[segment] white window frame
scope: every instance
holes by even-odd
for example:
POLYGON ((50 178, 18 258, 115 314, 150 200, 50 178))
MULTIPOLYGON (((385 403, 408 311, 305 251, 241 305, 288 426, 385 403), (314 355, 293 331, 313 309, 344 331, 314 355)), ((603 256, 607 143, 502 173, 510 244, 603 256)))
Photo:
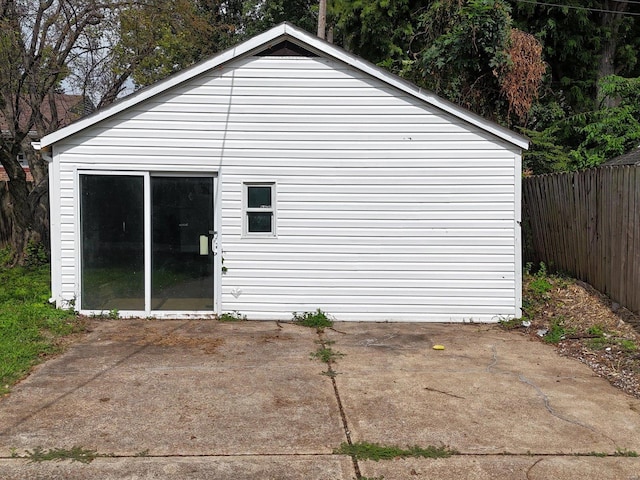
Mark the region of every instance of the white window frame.
POLYGON ((272 181, 248 181, 243 183, 242 187, 243 203, 242 207, 243 223, 243 236, 254 238, 275 238, 277 235, 277 220, 276 197, 276 182, 272 181), (269 187, 271 190, 271 207, 259 207, 249 208, 248 203, 248 192, 250 187, 269 187), (271 213, 272 217, 271 228, 272 226, 271 232, 249 232, 249 213, 253 213, 251 212, 271 213))

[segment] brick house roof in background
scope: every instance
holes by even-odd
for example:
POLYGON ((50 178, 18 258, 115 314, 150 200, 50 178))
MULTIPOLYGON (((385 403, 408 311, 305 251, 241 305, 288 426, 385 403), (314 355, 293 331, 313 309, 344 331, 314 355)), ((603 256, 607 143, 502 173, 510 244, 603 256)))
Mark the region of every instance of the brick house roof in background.
MULTIPOLYGON (((93 110, 83 95, 59 94, 53 94, 55 105, 59 119, 59 124, 56 128, 61 128, 70 124, 93 110)), ((31 109, 25 100, 21 100, 23 111, 20 117, 21 126, 24 127, 31 113, 31 109)), ((41 111, 45 119, 49 122, 52 120, 52 111, 49 99, 46 99, 42 104, 41 111)), ((6 117, 0 111, 0 129, 3 135, 9 134, 9 128, 6 117)), ((36 132, 29 132, 32 138, 36 136, 36 132)))
MULTIPOLYGON (((62 94, 54 94, 54 99, 56 112, 59 118, 59 125, 55 128, 61 128, 70 124, 93 110, 92 105, 86 101, 84 96, 80 95, 62 94)), ((32 110, 24 99, 21 106, 23 108, 20 120, 22 123, 21 127, 25 127, 32 110)), ((41 111, 48 123, 52 120, 52 111, 51 104, 47 98, 42 104, 41 111)), ((7 136, 11 135, 8 123, 6 117, 0 111, 0 131, 3 136, 7 136)), ((4 168, 0 165, 0 182, 9 180, 4 168)), ((30 140, 39 140, 37 132, 31 130, 29 134, 30 140)), ((27 176, 27 181, 33 181, 29 167, 23 167, 27 176)))

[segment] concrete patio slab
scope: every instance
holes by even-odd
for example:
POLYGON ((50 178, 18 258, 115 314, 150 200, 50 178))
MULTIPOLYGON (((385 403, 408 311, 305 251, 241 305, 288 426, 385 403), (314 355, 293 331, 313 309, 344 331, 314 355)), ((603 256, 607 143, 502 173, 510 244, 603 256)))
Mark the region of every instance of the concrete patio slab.
POLYGON ((169 455, 178 452, 182 455, 273 454, 331 453, 333 447, 345 438, 331 383, 321 373, 322 365, 308 359, 315 347, 316 335, 308 329, 286 324, 280 327, 273 323, 221 323, 210 321, 122 321, 100 323, 94 332, 62 356, 43 365, 16 388, 0 408, 0 452, 6 456, 11 448, 19 451, 37 446, 44 448, 67 448, 78 445, 108 454, 131 455, 144 451, 154 455, 169 455))
POLYGON ((380 478, 398 480, 436 479, 441 480, 494 480, 498 479, 519 480, 636 480, 640 479, 639 460, 630 458, 550 457, 523 456, 513 457, 496 456, 482 457, 457 456, 445 459, 401 459, 385 462, 375 462, 371 461, 361 462, 360 467, 363 476, 370 478, 380 478))
POLYGON ((509 453, 568 454, 599 452, 614 453, 619 449, 640 451, 640 401, 618 393, 605 381, 596 377, 587 367, 571 359, 559 357, 552 347, 485 325, 376 324, 373 328, 363 324, 342 324, 326 334, 335 343, 334 348, 345 355, 336 361, 336 380, 353 440, 405 446, 446 445, 464 453, 483 454, 509 453), (434 344, 444 344, 445 351, 432 350, 434 344))
POLYGON ((93 479, 108 480, 125 479, 138 480, 172 478, 183 480, 221 480, 253 478, 267 480, 324 480, 328 479, 347 480, 353 478, 353 466, 351 461, 343 457, 327 456, 285 456, 275 457, 265 456, 153 458, 99 458, 88 464, 67 462, 55 463, 32 463, 0 460, 0 468, 3 480, 80 480, 93 479))
POLYGON ((0 402, 0 478, 11 480, 26 479, 276 478, 345 479, 360 478, 519 479, 563 479, 578 478, 640 480, 640 459, 613 455, 640 453, 640 401, 615 389, 576 360, 559 357, 551 347, 488 325, 339 323, 319 335, 314 329, 272 322, 219 323, 211 320, 94 320, 93 331, 60 356, 41 365, 0 402), (460 453, 445 459, 358 460, 332 453, 342 442, 373 442, 391 446, 450 446, 460 453), (69 449, 75 446, 96 451, 101 456, 87 465, 71 461, 28 463, 27 452, 36 449, 69 449), (343 354, 331 367, 338 375, 323 375, 329 366, 309 357, 322 343, 343 354), (443 352, 431 349, 435 343, 445 345, 443 352))

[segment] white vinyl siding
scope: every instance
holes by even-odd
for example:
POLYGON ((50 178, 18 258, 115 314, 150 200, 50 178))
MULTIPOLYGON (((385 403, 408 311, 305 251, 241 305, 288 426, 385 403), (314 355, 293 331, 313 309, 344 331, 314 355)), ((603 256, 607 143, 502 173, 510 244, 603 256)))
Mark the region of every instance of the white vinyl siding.
POLYGON ((247 57, 188 81, 54 144, 54 154, 60 165, 58 191, 60 198, 59 241, 59 296, 69 300, 77 294, 77 239, 75 173, 78 169, 157 171, 181 169, 215 171, 219 176, 219 239, 226 272, 220 278, 221 312, 237 310, 253 319, 290 319, 292 313, 320 308, 341 320, 492 321, 520 314, 519 148, 364 73, 336 61, 320 57, 247 57), (243 184, 277 184, 277 237, 259 238, 244 234, 243 184))

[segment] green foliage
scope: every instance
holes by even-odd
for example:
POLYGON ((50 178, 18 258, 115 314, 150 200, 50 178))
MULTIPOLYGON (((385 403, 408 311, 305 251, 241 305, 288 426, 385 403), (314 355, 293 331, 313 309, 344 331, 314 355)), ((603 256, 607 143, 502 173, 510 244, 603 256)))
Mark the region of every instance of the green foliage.
POLYGON ((637 351, 638 348, 636 344, 633 340, 627 339, 619 339, 618 343, 621 349, 627 352, 631 353, 637 351))
POLYGON ((552 288, 552 284, 549 280, 545 264, 541 262, 538 272, 534 274, 532 280, 528 286, 528 291, 529 295, 535 299, 545 300, 548 299, 548 294, 552 288))
POLYGON ((342 443, 339 448, 334 449, 334 454, 341 454, 348 455, 359 460, 372 460, 376 461, 383 460, 391 460, 397 458, 405 458, 409 457, 420 458, 447 458, 458 453, 458 452, 445 446, 441 447, 429 446, 425 448, 417 446, 410 447, 406 449, 395 446, 384 446, 377 443, 360 442, 355 444, 342 443))
POLYGON ((311 358, 319 360, 324 363, 331 363, 345 354, 333 350, 330 346, 332 342, 324 341, 315 352, 311 353, 311 358))
MULTIPOLYGON (((593 451, 586 455, 590 456, 603 458, 608 456, 607 455, 605 452, 597 452, 593 451)), ((580 454, 573 454, 577 456, 580 454)))
POLYGON ((456 0, 440 0, 431 3, 430 7, 418 16, 418 29, 423 35, 424 47, 416 56, 416 65, 422 73, 424 84, 429 88, 451 100, 486 116, 495 118, 500 109, 500 73, 508 66, 509 58, 507 52, 511 29, 510 5, 501 0, 469 0, 461 3, 456 0))
POLYGON ((553 282, 557 280, 557 276, 553 278, 548 275, 546 265, 541 262, 536 273, 531 273, 532 264, 527 264, 525 270, 525 278, 523 296, 523 319, 533 319, 544 304, 548 301, 550 297, 549 293, 553 287, 553 282))
POLYGON ((0 269, 8 268, 13 260, 15 253, 11 247, 9 246, 0 249, 0 269))
POLYGON ((241 10, 243 27, 243 37, 251 36, 256 34, 261 33, 269 28, 285 21, 290 22, 307 31, 315 34, 317 30, 318 4, 317 0, 272 0, 268 1, 258 0, 238 1, 243 6, 238 10, 241 10))
POLYGON ((596 324, 598 325, 594 325, 587 329, 587 334, 596 336, 597 337, 603 337, 604 335, 604 328, 602 325, 596 324))
POLYGON ((293 323, 303 326, 313 328, 322 329, 326 327, 333 327, 333 322, 325 312, 324 312, 319 308, 314 312, 306 312, 298 314, 297 312, 293 312, 293 317, 292 319, 293 323))
POLYGON ((384 66, 393 71, 399 71, 403 62, 410 59, 406 56, 414 37, 416 14, 423 6, 423 2, 412 0, 334 0, 328 3, 329 13, 336 26, 336 39, 340 42, 349 50, 373 62, 384 66))
POLYGON ((82 324, 72 313, 56 309, 47 302, 50 296, 49 285, 49 270, 46 266, 29 269, 21 267, 0 269, 0 391, 6 391, 8 387, 25 375, 33 365, 38 363, 49 354, 57 351, 56 338, 82 330, 82 324))
POLYGON ((564 318, 558 317, 551 320, 549 330, 543 338, 545 342, 553 344, 557 344, 567 336, 575 333, 575 328, 566 328, 564 318))
POLYGON ((24 267, 37 267, 49 264, 49 256, 45 247, 42 243, 38 243, 31 241, 29 241, 26 248, 25 254, 24 267))
POLYGON ((614 454, 614 456, 619 457, 626 457, 635 458, 639 457, 639 454, 635 451, 626 449, 618 448, 614 454))
POLYGON ((537 131, 524 130, 532 141, 532 150, 524 155, 524 167, 535 173, 546 173, 556 171, 575 170, 594 167, 609 159, 622 154, 635 147, 640 143, 640 78, 625 78, 613 75, 603 78, 599 81, 603 104, 601 108, 576 114, 553 115, 549 126, 537 131), (615 99, 615 106, 604 106, 604 98, 615 99))
POLYGON ((233 312, 226 312, 221 314, 217 317, 218 321, 223 322, 231 322, 246 321, 247 319, 246 315, 242 315, 240 312, 236 311, 231 311, 233 312))
POLYGON ((32 462, 30 463, 48 461, 58 461, 69 460, 87 464, 91 463, 96 458, 100 456, 96 451, 82 448, 82 447, 75 446, 70 449, 57 448, 46 450, 40 447, 33 448, 33 451, 27 451, 26 457, 32 462))

